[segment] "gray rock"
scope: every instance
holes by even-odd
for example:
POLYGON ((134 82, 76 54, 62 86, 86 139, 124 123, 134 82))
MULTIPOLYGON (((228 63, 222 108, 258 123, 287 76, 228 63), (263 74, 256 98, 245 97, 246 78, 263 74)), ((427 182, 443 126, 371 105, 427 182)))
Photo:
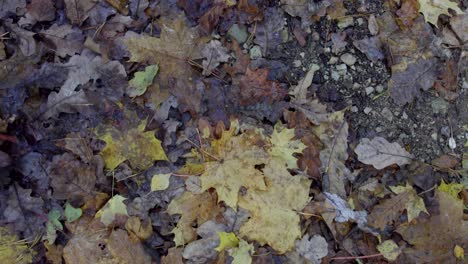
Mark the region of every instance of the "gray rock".
POLYGON ((343 29, 353 25, 354 24, 354 20, 353 17, 349 16, 345 17, 344 17, 340 19, 339 18, 338 25, 337 23, 338 28, 343 29))
POLYGON ((373 93, 374 92, 374 88, 371 86, 365 88, 366 95, 369 95, 373 93))
POLYGON ((297 67, 301 67, 302 66, 302 62, 299 60, 294 60, 293 62, 293 66, 297 68, 297 67))
POLYGON ((354 65, 356 61, 356 57, 348 53, 343 54, 340 58, 342 62, 343 61, 346 65, 350 66, 354 65))
POLYGON ((443 99, 439 97, 439 98, 434 99, 431 103, 432 110, 434 114, 440 114, 444 115, 447 114, 449 106, 449 103, 443 99))
POLYGON ((247 40, 248 36, 247 30, 245 26, 236 24, 235 24, 231 26, 231 27, 228 31, 228 35, 232 38, 234 38, 237 42, 241 44, 245 42, 247 40))
POLYGON ((381 112, 382 116, 386 119, 391 122, 393 119, 393 114, 386 106, 381 112))
POLYGON ((378 93, 382 93, 384 91, 384 87, 381 85, 377 85, 375 89, 378 93))
POLYGON ((332 70, 331 73, 331 78, 336 81, 338 81, 340 79, 340 75, 338 71, 336 71, 332 70))
POLYGON ((363 108, 365 109, 363 110, 365 114, 369 114, 372 110, 373 109, 369 107, 365 107, 367 108, 363 108))
POLYGON ((355 113, 359 111, 359 110, 357 106, 352 106, 351 109, 351 111, 355 113))
POLYGON ((438 134, 437 133, 433 133, 432 132, 431 137, 434 141, 437 141, 438 137, 438 134))
POLYGON ((260 46, 254 46, 250 49, 249 54, 251 59, 254 60, 262 57, 262 51, 260 46))
POLYGON ((450 135, 450 130, 449 126, 445 126, 441 128, 440 133, 448 138, 449 136, 450 138, 451 133, 450 135))

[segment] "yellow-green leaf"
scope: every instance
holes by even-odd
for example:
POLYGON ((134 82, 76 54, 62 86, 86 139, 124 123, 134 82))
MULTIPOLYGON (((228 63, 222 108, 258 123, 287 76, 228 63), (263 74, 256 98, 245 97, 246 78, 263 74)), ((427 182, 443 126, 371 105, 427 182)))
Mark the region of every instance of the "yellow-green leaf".
POLYGON ((419 4, 419 11, 424 15, 425 21, 430 23, 437 27, 437 22, 440 15, 444 14, 450 17, 449 9, 453 10, 457 14, 463 14, 463 11, 458 7, 458 3, 447 0, 418 0, 419 4))
POLYGON ((401 253, 401 251, 397 244, 392 240, 387 240, 377 246, 377 250, 388 260, 391 261, 395 261, 401 253))
POLYGON ((65 206, 64 212, 64 216, 65 216, 67 222, 72 222, 80 218, 82 214, 82 209, 80 208, 75 208, 67 202, 65 206))
POLYGON ((134 76, 129 82, 130 87, 127 93, 130 97, 134 97, 143 95, 146 91, 146 90, 153 82, 154 78, 156 75, 158 71, 158 65, 151 65, 146 67, 144 71, 136 72, 134 76))
POLYGON ((144 121, 141 121, 136 128, 132 128, 132 127, 125 131, 123 131, 112 126, 105 128, 105 133, 98 138, 106 142, 106 147, 100 152, 105 161, 106 168, 113 170, 119 165, 126 160, 128 160, 132 166, 142 170, 151 166, 155 160, 167 160, 167 157, 161 145, 161 141, 154 137, 154 132, 150 131, 144 131, 146 126, 144 121))
POLYGON ((232 249, 230 255, 233 259, 232 264, 251 264, 252 262, 251 254, 253 254, 254 250, 254 249, 253 245, 248 243, 244 240, 240 239, 238 247, 232 249))
POLYGON ((294 129, 289 129, 285 127, 279 123, 277 123, 271 136, 271 142, 272 146, 270 150, 270 154, 274 157, 278 158, 287 165, 288 168, 293 169, 298 168, 297 163, 297 159, 292 155, 295 153, 301 153, 307 146, 299 140, 293 140, 294 136, 294 129))
POLYGON ((446 184, 444 180, 442 180, 440 186, 439 184, 438 190, 449 194, 455 199, 457 200, 461 200, 458 196, 459 193, 463 190, 464 186, 461 184, 454 183, 446 184))
POLYGON ((228 232, 218 232, 220 242, 219 243, 218 247, 215 248, 216 251, 220 252, 226 249, 231 248, 237 247, 239 243, 239 240, 236 235, 232 232, 226 233, 228 232))
POLYGON ((454 248, 454 254, 456 258, 460 260, 464 260, 464 250, 461 246, 457 245, 454 248))
POLYGON ((107 226, 111 224, 115 219, 117 215, 121 215, 128 216, 126 205, 122 202, 127 199, 126 198, 120 195, 116 195, 110 199, 103 208, 102 208, 97 212, 95 216, 96 218, 100 218, 102 223, 107 226))
POLYGON ((159 174, 153 175, 151 183, 151 191, 156 191, 168 189, 169 185, 170 176, 173 174, 169 173, 167 174, 159 174))
POLYGON ((406 195, 401 197, 407 197, 404 201, 405 208, 407 211, 408 218, 408 222, 410 222, 414 219, 418 217, 421 212, 426 212, 424 213, 429 214, 426 209, 425 207, 424 200, 420 197, 418 196, 416 192, 412 187, 412 186, 408 184, 405 186, 400 186, 390 187, 390 188, 394 193, 406 195))

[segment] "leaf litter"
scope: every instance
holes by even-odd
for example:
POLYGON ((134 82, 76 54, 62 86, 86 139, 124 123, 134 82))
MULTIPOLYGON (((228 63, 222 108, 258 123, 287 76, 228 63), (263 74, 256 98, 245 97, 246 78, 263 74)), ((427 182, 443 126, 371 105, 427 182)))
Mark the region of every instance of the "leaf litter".
MULTIPOLYGON (((466 127, 452 128, 453 118, 447 117, 449 126, 450 147, 429 164, 419 160, 418 152, 394 135, 359 130, 351 120, 355 112, 349 96, 342 96, 343 87, 358 89, 352 81, 368 78, 352 73, 381 65, 388 74, 387 90, 381 90, 372 100, 382 97, 408 112, 428 93, 433 93, 455 105, 466 96, 465 55, 461 50, 466 37, 463 29, 466 4, 448 0, 363 1, 359 2, 286 0, 278 1, 163 1, 129 0, 83 1, 17 0, 0 3, 0 95, 0 159, 1 173, 0 257, 8 263, 252 263, 325 263, 342 260, 385 263, 454 262, 463 258, 468 249, 466 213, 466 150, 460 150, 466 143, 466 127), (333 91, 340 82, 340 95, 333 91)), ((392 120, 394 112, 372 108, 386 119, 392 120)), ((369 84, 364 93, 377 91, 369 84)), ((464 119, 462 107, 456 112, 464 119)))

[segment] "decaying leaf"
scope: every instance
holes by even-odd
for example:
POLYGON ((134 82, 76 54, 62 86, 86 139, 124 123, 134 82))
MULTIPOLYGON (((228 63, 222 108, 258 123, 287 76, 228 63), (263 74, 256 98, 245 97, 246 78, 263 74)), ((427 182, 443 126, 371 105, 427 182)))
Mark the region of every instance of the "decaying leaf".
POLYGON ((101 222, 105 225, 108 226, 113 223, 117 216, 128 216, 127 211, 127 206, 122 202, 127 199, 126 198, 120 195, 116 195, 110 199, 103 208, 102 208, 96 213, 95 218, 100 218, 101 222))
POLYGON ((303 257, 309 261, 314 264, 320 264, 322 258, 328 255, 328 244, 325 239, 319 235, 315 235, 309 238, 309 234, 305 234, 303 238, 295 242, 297 252, 303 257))
POLYGON ((35 20, 40 21, 50 21, 54 20, 55 16, 55 12, 56 10, 54 6, 54 2, 51 0, 32 0, 30 4, 26 5, 29 13, 35 20))
POLYGON ((409 153, 396 142, 392 143, 388 142, 385 138, 380 137, 376 137, 371 140, 367 138, 362 138, 358 146, 356 147, 355 152, 358 156, 358 160, 365 164, 372 165, 377 169, 382 169, 393 164, 396 164, 400 166, 411 163, 413 156, 409 153))
POLYGON ((387 240, 381 243, 382 244, 377 245, 377 249, 387 260, 391 261, 395 261, 401 253, 401 250, 396 243, 392 240, 387 240))
POLYGON ((114 258, 113 263, 150 263, 151 259, 150 255, 144 249, 142 244, 138 241, 132 241, 126 231, 118 229, 111 233, 108 239, 107 244, 110 252, 114 258))
POLYGON ((443 14, 449 16, 451 16, 449 9, 454 11, 455 13, 460 15, 464 13, 458 6, 457 2, 453 2, 449 0, 418 0, 419 4, 419 10, 424 16, 426 21, 432 24, 437 27, 437 23, 439 16, 443 14))
POLYGON ((444 192, 436 191, 436 198, 439 203, 439 215, 432 215, 430 219, 420 222, 403 224, 397 228, 397 232, 401 234, 404 240, 408 241, 414 247, 403 250, 411 260, 422 263, 454 263, 456 262, 453 250, 456 245, 464 248, 468 248, 468 222, 463 220, 463 202, 455 200, 452 196, 444 192))
POLYGON ((261 68, 254 70, 247 68, 245 74, 238 77, 233 80, 234 84, 239 86, 240 92, 240 100, 241 104, 245 105, 249 105, 254 104, 265 101, 271 103, 278 101, 284 98, 287 93, 286 89, 280 83, 273 81, 267 80, 269 69, 267 68, 261 68))
POLYGON ((403 209, 407 211, 408 218, 408 222, 410 222, 414 219, 418 217, 421 212, 428 213, 425 207, 423 199, 419 197, 415 190, 411 187, 413 186, 407 184, 406 186, 401 186, 389 187, 396 195, 390 198, 385 200, 373 208, 371 213, 368 218, 368 222, 370 226, 383 230, 387 224, 391 224, 392 222, 397 220, 403 211, 403 209))
POLYGON ((141 240, 145 240, 149 238, 153 233, 153 228, 151 224, 151 220, 149 219, 148 219, 144 221, 140 220, 140 218, 135 216, 131 216, 127 221, 125 224, 125 227, 129 234, 130 235, 135 236, 141 240))
POLYGON ((46 30, 42 30, 40 33, 44 38, 49 40, 56 47, 50 47, 59 57, 73 56, 77 53, 81 52, 83 48, 84 38, 83 33, 79 29, 72 26, 68 24, 61 25, 53 24, 50 28, 46 30))
POLYGON ((317 127, 316 127, 314 132, 320 139, 325 146, 325 147, 320 153, 321 167, 324 174, 324 179, 323 186, 325 191, 337 194, 341 197, 346 197, 345 186, 345 182, 351 175, 351 173, 344 163, 348 158, 347 147, 348 149, 348 143, 347 139, 348 135, 348 124, 344 118, 344 111, 340 111, 332 113, 328 116, 328 120, 322 123, 317 127))
POLYGON ((211 40, 201 51, 201 55, 205 58, 202 63, 203 69, 202 75, 211 75, 212 71, 219 66, 221 62, 227 62, 230 57, 228 53, 228 49, 222 46, 221 42, 217 40, 211 40))
POLYGON ((154 136, 154 132, 150 131, 145 131, 146 123, 143 119, 136 127, 129 127, 127 131, 123 131, 113 126, 106 127, 104 128, 105 132, 100 136, 100 139, 106 142, 106 147, 101 152, 106 164, 106 168, 113 170, 127 159, 134 168, 145 169, 152 165, 155 160, 167 160, 167 157, 161 145, 161 142, 154 136))
POLYGON ((172 215, 180 213, 181 217, 176 227, 172 231, 175 236, 174 241, 176 246, 183 245, 196 239, 196 233, 192 225, 195 221, 199 225, 216 216, 220 212, 216 200, 216 195, 206 192, 199 194, 193 194, 189 192, 184 192, 181 196, 172 200, 167 209, 167 212, 172 215))
POLYGON ((93 0, 84 0, 80 1, 70 0, 64 0, 66 14, 72 23, 72 24, 79 25, 83 22, 89 17, 89 13, 88 11, 92 9, 96 4, 93 0))

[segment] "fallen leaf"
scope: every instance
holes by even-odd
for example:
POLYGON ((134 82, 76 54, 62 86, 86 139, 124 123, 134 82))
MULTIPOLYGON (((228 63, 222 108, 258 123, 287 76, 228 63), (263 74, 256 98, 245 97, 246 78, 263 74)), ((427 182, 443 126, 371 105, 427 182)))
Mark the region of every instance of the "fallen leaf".
POLYGON ((453 197, 455 200, 460 201, 459 194, 464 188, 463 184, 452 183, 446 184, 444 180, 442 178, 441 184, 439 185, 437 189, 438 191, 446 193, 453 197))
POLYGON ((359 226, 363 227, 367 222, 367 218, 368 216, 366 211, 356 211, 350 208, 349 203, 337 195, 332 193, 324 192, 324 196, 326 197, 326 200, 330 208, 330 204, 333 210, 334 209, 336 213, 335 220, 338 222, 342 223, 350 221, 356 222, 359 226))
POLYGON ((230 256, 234 258, 233 259, 232 264, 251 264, 252 262, 252 258, 251 256, 254 252, 254 245, 250 244, 244 240, 240 239, 238 247, 230 250, 230 256))
POLYGON ((56 233, 57 230, 61 231, 63 230, 63 226, 60 222, 59 220, 61 216, 60 210, 54 209, 48 213, 48 221, 46 225, 46 238, 44 239, 47 239, 49 244, 54 244, 57 236, 56 233))
POLYGON ((153 228, 151 224, 151 220, 149 219, 142 221, 139 217, 133 216, 132 216, 126 221, 125 226, 126 230, 128 231, 130 236, 131 235, 136 236, 137 238, 141 240, 145 240, 149 238, 153 233, 153 228))
POLYGON ((396 164, 400 166, 411 163, 413 156, 395 142, 393 143, 388 142, 387 140, 381 137, 376 137, 371 140, 367 138, 362 138, 359 144, 355 149, 355 152, 358 156, 358 160, 365 164, 374 166, 377 169, 382 169, 393 164, 396 164))
POLYGON ((267 80, 269 69, 265 68, 258 69, 253 71, 249 68, 246 69, 245 75, 241 75, 234 79, 233 83, 239 87, 240 91, 240 99, 241 105, 249 105, 258 103, 264 101, 271 103, 278 101, 284 98, 287 93, 285 89, 280 83, 273 81, 267 80))
POLYGON ((384 200, 379 204, 374 206, 371 213, 368 218, 369 225, 380 230, 384 230, 387 224, 391 224, 392 222, 397 221, 402 212, 406 209, 409 223, 414 219, 418 217, 421 212, 429 214, 426 209, 423 200, 409 184, 405 186, 395 186, 390 188, 396 195, 384 200))
POLYGON ((92 0, 84 0, 80 1, 70 0, 64 0, 66 14, 71 23, 75 25, 81 25, 88 17, 89 15, 89 11, 97 4, 92 0))
POLYGON ((434 85, 434 89, 442 96, 447 100, 452 101, 459 97, 459 93, 457 92, 458 88, 458 72, 459 72, 457 63, 453 60, 449 60, 446 64, 446 68, 443 71, 439 76, 439 80, 436 81, 434 85))
POLYGON ((401 5, 400 9, 398 9, 396 13, 398 17, 397 21, 399 24, 400 28, 404 29, 409 28, 413 25, 413 21, 419 16, 419 5, 417 0, 404 0, 401 5))
POLYGON ((266 188, 261 171, 257 170, 254 166, 262 164, 264 160, 268 155, 262 148, 256 146, 250 142, 248 137, 244 135, 235 136, 238 125, 237 121, 231 123, 231 128, 227 131, 223 131, 220 139, 214 140, 211 143, 213 154, 217 159, 212 161, 205 162, 205 171, 200 177, 202 185, 202 191, 212 188, 216 189, 219 201, 223 201, 231 208, 236 209, 240 187, 244 187, 252 190, 257 189, 263 190, 266 188))
POLYGON ((301 27, 305 30, 311 26, 313 22, 312 17, 316 11, 318 11, 321 6, 318 4, 309 2, 308 0, 280 0, 281 8, 287 13, 293 17, 301 17, 301 27))
POLYGON ((390 95, 396 103, 401 105, 412 102, 414 98, 418 97, 420 94, 420 90, 426 91, 432 87, 437 78, 437 67, 435 58, 427 58, 429 59, 420 58, 415 61, 410 61, 404 60, 400 63, 392 66, 392 76, 388 84, 390 93, 390 95))
POLYGON ((106 0, 109 4, 118 10, 122 15, 127 16, 129 12, 129 11, 127 7, 129 0, 106 0))
POLYGON ((464 248, 468 248, 468 222, 463 220, 463 202, 455 199, 447 193, 437 191, 435 196, 439 203, 439 214, 431 216, 429 220, 420 222, 416 224, 407 223, 398 227, 396 231, 402 235, 403 239, 409 242, 414 247, 403 250, 412 260, 421 263, 454 263, 456 262, 453 250, 456 245, 464 248))
POLYGON ((462 15, 458 15, 451 18, 450 21, 451 28, 460 39, 462 43, 466 43, 467 40, 468 42, 468 33, 466 30, 466 26, 465 26, 468 22, 468 14, 464 14, 462 15))
POLYGON ((212 40, 207 44, 205 45, 201 51, 201 55, 204 59, 202 63, 203 69, 202 74, 206 76, 211 75, 214 70, 223 62, 227 62, 230 57, 228 53, 229 51, 227 48, 223 47, 221 42, 217 40, 212 40))
POLYGON ((461 247, 457 245, 454 248, 454 254, 456 258, 460 260, 464 260, 464 249, 461 247))
POLYGON ((430 23, 437 27, 437 22, 440 15, 444 14, 450 17, 449 9, 453 10, 456 14, 460 15, 465 13, 458 7, 458 3, 447 0, 418 0, 419 4, 419 11, 424 15, 425 21, 430 23))
POLYGON ((112 232, 109 237, 107 243, 110 252, 114 258, 111 263, 140 263, 142 264, 147 263, 151 263, 151 258, 149 254, 145 250, 142 244, 138 241, 132 241, 125 230, 117 229, 112 232))
POLYGON ((263 170, 265 176, 266 190, 247 188, 247 194, 239 198, 239 207, 246 209, 251 215, 250 219, 240 228, 240 233, 241 237, 246 237, 250 240, 255 240, 261 245, 268 244, 280 254, 284 253, 290 250, 294 247, 295 240, 300 237, 301 233, 300 228, 300 217, 296 212, 301 212, 309 200, 309 190, 311 181, 304 175, 298 175, 292 176, 282 163, 273 158, 265 166, 263 170))
POLYGON ((41 22, 42 21, 51 21, 55 19, 55 14, 56 8, 55 10, 54 4, 52 0, 32 0, 27 6, 28 11, 34 19, 41 22))
POLYGON ((273 158, 274 157, 279 161, 286 165, 287 168, 292 169, 297 169, 297 158, 293 156, 296 153, 302 153, 306 146, 299 140, 292 140, 295 136, 294 129, 289 129, 284 127, 281 123, 277 123, 275 126, 270 139, 272 146, 269 152, 273 158))
POLYGON ((82 214, 82 209, 80 208, 74 208, 71 204, 67 202, 65 205, 64 214, 65 217, 67 222, 71 222, 70 223, 80 218, 82 214))
POLYGON ((431 162, 432 165, 440 169, 451 169, 458 165, 459 163, 458 159, 450 155, 444 154, 433 160, 431 162))
POLYGON ((113 170, 123 162, 127 160, 136 168, 143 170, 151 166, 157 160, 168 160, 159 140, 154 136, 154 132, 145 130, 146 125, 143 119, 136 127, 126 127, 127 131, 123 131, 113 126, 104 127, 104 132, 100 137, 100 139, 106 142, 106 147, 100 152, 106 163, 106 168, 113 170))
POLYGON ((151 191, 155 191, 164 190, 168 188, 170 182, 169 181, 172 174, 170 173, 166 174, 159 174, 153 175, 151 182, 151 191))
POLYGON ((228 232, 218 232, 219 240, 220 241, 218 247, 215 248, 216 251, 220 252, 226 249, 237 247, 239 243, 239 240, 236 235, 232 232, 226 233, 228 232))
POLYGON ((200 239, 192 242, 185 246, 182 254, 183 258, 188 260, 194 263, 209 263, 215 260, 219 253, 213 249, 218 245, 219 241, 218 241, 217 237, 211 237, 209 238, 200 239))
POLYGON ((309 261, 314 264, 320 264, 322 258, 328 255, 328 244, 324 237, 319 235, 315 235, 309 238, 307 233, 302 239, 295 242, 296 250, 300 255, 309 261))
POLYGON ((348 124, 344 118, 344 111, 341 111, 332 113, 328 116, 328 120, 322 123, 314 129, 314 134, 317 135, 325 147, 320 153, 321 168, 324 174, 323 185, 324 192, 325 191, 337 194, 341 197, 346 197, 345 182, 351 175, 349 170, 344 163, 348 158, 348 154, 347 150, 348 146, 348 124))
POLYGON ((257 24, 255 31, 255 36, 254 43, 258 44, 262 49, 262 55, 266 56, 270 55, 273 51, 277 49, 279 45, 283 42, 282 32, 285 24, 284 15, 282 10, 274 7, 269 7, 264 12, 264 18, 262 22, 257 24))
POLYGON ((205 192, 201 194, 193 194, 189 192, 184 192, 181 196, 172 200, 167 209, 167 212, 172 215, 180 213, 181 217, 176 226, 171 232, 175 234, 174 241, 177 246, 184 245, 196 239, 196 233, 192 226, 195 221, 199 225, 216 216, 220 212, 220 208, 217 206, 216 195, 208 192, 205 192))
POLYGON ((378 245, 377 244, 377 249, 387 260, 391 261, 395 261, 401 253, 401 250, 396 243, 392 240, 385 240, 385 241, 378 245))
POLYGON ((293 96, 294 96, 293 102, 297 103, 298 104, 303 104, 307 102, 307 97, 308 89, 312 83, 315 72, 319 70, 321 68, 317 64, 313 64, 310 68, 309 70, 304 77, 304 78, 300 80, 296 86, 291 86, 289 94, 293 96))
POLYGON ((117 216, 119 215, 124 216, 128 216, 127 211, 127 206, 122 202, 128 198, 126 198, 120 195, 115 195, 107 202, 105 206, 98 211, 95 216, 95 218, 100 218, 101 222, 105 225, 108 226, 113 223, 117 216))
POLYGON ((184 264, 183 258, 182 255, 183 248, 172 247, 174 248, 168 248, 168 254, 162 257, 161 262, 161 264, 184 264))
POLYGON ((10 232, 7 227, 0 227, 0 259, 5 263, 15 263, 20 264, 33 263, 33 258, 36 253, 28 244, 27 241, 21 240, 15 235, 10 232))
POLYGON ((127 93, 130 97, 134 97, 143 95, 146 91, 146 90, 153 82, 154 78, 156 75, 159 69, 157 65, 151 65, 146 67, 144 71, 136 72, 134 76, 129 82, 129 87, 127 91, 127 93))

